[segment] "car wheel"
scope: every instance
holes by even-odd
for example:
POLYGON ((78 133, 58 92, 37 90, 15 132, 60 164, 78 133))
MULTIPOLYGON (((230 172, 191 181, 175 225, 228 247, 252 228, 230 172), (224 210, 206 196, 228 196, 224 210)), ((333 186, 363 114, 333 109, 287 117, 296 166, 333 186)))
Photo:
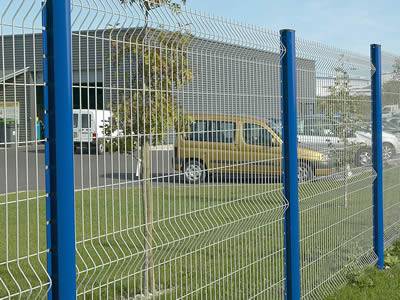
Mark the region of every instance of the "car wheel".
POLYGON ((313 171, 309 165, 305 163, 300 163, 298 167, 298 180, 299 182, 303 182, 307 181, 312 180, 314 176, 313 171))
POLYGON ((356 161, 358 166, 370 166, 372 162, 372 153, 370 148, 361 148, 357 153, 356 161))
POLYGON ((105 151, 105 147, 103 143, 99 143, 98 146, 98 154, 104 154, 105 151))
POLYGON ((383 159, 385 160, 389 160, 393 158, 395 154, 395 149, 393 145, 389 143, 383 143, 383 159))
POLYGON ((196 160, 189 160, 184 163, 183 169, 184 177, 184 178, 187 183, 196 184, 196 183, 200 183, 204 181, 206 177, 206 170, 204 166, 200 161, 196 160))

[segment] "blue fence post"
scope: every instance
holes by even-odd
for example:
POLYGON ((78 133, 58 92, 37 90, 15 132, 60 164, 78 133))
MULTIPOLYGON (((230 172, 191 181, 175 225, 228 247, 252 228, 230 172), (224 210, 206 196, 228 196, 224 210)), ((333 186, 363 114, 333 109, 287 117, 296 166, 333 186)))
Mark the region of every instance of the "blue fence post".
POLYGON ((286 287, 286 299, 300 299, 301 294, 300 273, 300 241, 299 218, 298 182, 297 141, 297 112, 296 79, 296 62, 295 31, 286 29, 280 31, 281 41, 283 47, 281 55, 281 78, 282 112, 282 121, 283 127, 282 134, 283 144, 282 148, 283 152, 283 178, 284 194, 289 203, 285 216, 285 265, 286 287))
POLYGON ((381 46, 373 43, 370 48, 371 54, 371 62, 375 69, 375 71, 372 76, 371 90, 372 100, 372 147, 373 167, 376 173, 376 178, 373 184, 373 222, 374 232, 373 230, 374 248, 375 252, 378 258, 377 266, 380 270, 384 268, 384 237, 383 186, 383 165, 382 142, 382 77, 381 54, 381 46))
POLYGON ((43 38, 44 59, 43 68, 43 77, 45 84, 44 92, 46 139, 45 149, 47 208, 47 245, 49 250, 48 259, 48 270, 52 283, 48 296, 49 299, 76 299, 76 268, 75 251, 74 176, 73 141, 72 67, 71 46, 71 5, 70 0, 47 0, 43 13, 43 23, 44 27, 43 38))

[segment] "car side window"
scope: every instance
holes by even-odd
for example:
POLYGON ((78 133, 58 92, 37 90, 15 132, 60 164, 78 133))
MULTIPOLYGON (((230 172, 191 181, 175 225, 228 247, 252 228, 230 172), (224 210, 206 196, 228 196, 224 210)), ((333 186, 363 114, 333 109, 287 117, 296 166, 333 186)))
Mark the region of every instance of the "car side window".
POLYGON ((207 121, 203 121, 199 120, 201 121, 195 121, 190 124, 190 132, 187 134, 186 139, 192 141, 205 141, 207 140, 206 135, 207 137, 207 121))
POLYGON ((304 133, 305 135, 316 136, 321 136, 323 131, 321 124, 322 123, 317 123, 316 120, 312 119, 307 119, 305 120, 304 133))
POLYGON ((231 122, 219 121, 209 121, 208 123, 209 135, 209 140, 207 140, 211 142, 226 143, 234 143, 235 131, 235 124, 231 122))
POLYGON ((192 123, 190 127, 190 131, 187 136, 187 140, 194 141, 210 142, 227 143, 235 143, 235 138, 236 124, 232 122, 218 121, 213 121, 199 120, 192 123))
POLYGON ((307 119, 305 120, 304 133, 305 135, 316 136, 333 136, 335 130, 333 122, 329 122, 328 120, 320 119, 307 119))
POLYGON ((271 146, 273 145, 273 141, 272 134, 266 129, 259 125, 251 123, 245 123, 243 129, 244 140, 246 144, 252 145, 263 146, 271 146))
POLYGON ((300 120, 298 123, 298 134, 301 135, 305 135, 305 126, 304 122, 305 124, 304 120, 300 120))
POLYGON ((83 114, 81 115, 82 119, 82 128, 91 128, 91 115, 87 114, 83 114))
POLYGON ((73 124, 74 128, 78 128, 79 124, 78 125, 79 120, 79 116, 78 114, 74 114, 73 116, 74 120, 73 118, 73 124))

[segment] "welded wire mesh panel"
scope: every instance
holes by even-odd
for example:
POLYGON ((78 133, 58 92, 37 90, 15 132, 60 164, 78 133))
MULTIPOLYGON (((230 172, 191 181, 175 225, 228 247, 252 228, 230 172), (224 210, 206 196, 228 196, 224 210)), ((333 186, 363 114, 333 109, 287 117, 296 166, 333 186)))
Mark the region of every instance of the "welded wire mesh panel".
POLYGON ((382 113, 383 135, 384 139, 383 143, 384 163, 384 211, 385 233, 385 242, 386 246, 390 246, 395 240, 399 238, 400 226, 400 213, 399 190, 400 184, 399 177, 400 167, 398 155, 400 149, 396 146, 392 146, 391 144, 385 143, 385 136, 392 135, 399 139, 400 137, 400 57, 387 53, 382 53, 382 69, 383 73, 382 80, 382 113))
POLYGON ((298 79, 309 78, 305 85, 298 83, 298 142, 301 219, 301 256, 302 292, 304 298, 321 298, 333 292, 340 285, 345 283, 349 275, 357 269, 370 264, 377 258, 372 249, 372 185, 375 175, 371 165, 371 105, 370 101, 371 85, 371 67, 368 58, 318 44, 300 40, 297 45, 297 55, 305 61, 297 64, 298 79))
POLYGON ((78 286, 78 297, 129 299, 144 297, 169 299, 186 298, 239 299, 257 298, 278 299, 284 297, 283 250, 283 215, 287 205, 282 195, 280 180, 281 145, 280 130, 280 45, 279 34, 186 10, 183 5, 167 5, 162 1, 88 1, 73 1, 72 14, 75 167, 76 171, 76 223, 78 286))
POLYGON ((23 299, 34 298, 42 298, 46 296, 50 283, 46 269, 46 196, 44 192, 44 181, 43 110, 43 70, 42 63, 43 57, 41 33, 42 29, 42 3, 38 1, 8 0, 0 2, 0 299, 19 298, 23 299))

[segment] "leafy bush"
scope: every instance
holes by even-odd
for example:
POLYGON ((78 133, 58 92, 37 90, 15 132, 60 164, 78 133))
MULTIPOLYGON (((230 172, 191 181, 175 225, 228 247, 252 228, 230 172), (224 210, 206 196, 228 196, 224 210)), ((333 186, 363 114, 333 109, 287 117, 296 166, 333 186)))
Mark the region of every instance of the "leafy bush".
POLYGON ((392 245, 392 246, 387 249, 385 257, 385 266, 388 267, 392 267, 396 265, 400 264, 400 241, 397 242, 392 245))

